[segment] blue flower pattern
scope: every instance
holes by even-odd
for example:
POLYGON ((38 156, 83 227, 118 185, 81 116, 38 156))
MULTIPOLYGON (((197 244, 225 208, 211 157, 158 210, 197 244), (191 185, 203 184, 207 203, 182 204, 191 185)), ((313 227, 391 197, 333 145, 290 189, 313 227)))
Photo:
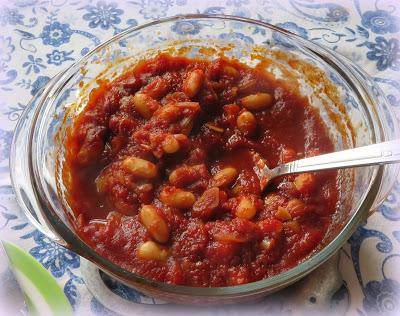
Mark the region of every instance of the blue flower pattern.
POLYGON ((348 12, 345 8, 338 6, 329 6, 328 11, 326 15, 329 22, 343 22, 348 20, 349 13, 348 12))
POLYGON ((28 61, 23 63, 21 67, 26 68, 26 74, 30 74, 32 70, 35 73, 39 73, 41 70, 41 68, 47 68, 46 66, 41 63, 43 62, 42 58, 36 58, 32 55, 28 55, 28 61))
POLYGON ((59 66, 60 65, 66 61, 73 61, 74 59, 71 55, 73 52, 73 50, 69 52, 65 51, 60 51, 56 49, 51 52, 52 53, 46 54, 47 58, 47 63, 59 66))
POLYGON ((46 76, 38 76, 36 80, 32 83, 31 88, 31 92, 30 92, 32 96, 36 95, 40 90, 50 79, 50 77, 46 76))
POLYGON ((252 44, 254 43, 254 40, 250 37, 238 32, 232 32, 230 33, 223 33, 219 35, 219 38, 225 41, 230 42, 240 43, 241 45, 252 44))
POLYGON ((72 34, 72 30, 71 30, 69 25, 64 23, 56 22, 52 22, 51 24, 44 26, 43 30, 40 36, 42 39, 44 45, 50 45, 56 47, 58 47, 63 44, 68 43, 72 34))
POLYGON ((123 14, 123 10, 117 8, 117 4, 113 2, 108 4, 103 1, 99 1, 95 6, 87 6, 87 11, 90 11, 83 16, 83 20, 89 21, 89 27, 94 28, 99 27, 107 31, 112 25, 121 23, 121 19, 119 16, 123 14))
MULTIPOLYGON (((127 27, 138 25, 137 20, 154 20, 178 13, 196 12, 193 0, 127 0, 124 4, 120 1, 74 0, 57 1, 17 0, 5 5, 0 3, 0 27, 7 28, 11 31, 0 35, 0 92, 14 93, 25 89, 28 95, 35 95, 50 80, 50 76, 78 58, 106 38, 123 30, 123 22, 127 27), (80 38, 86 42, 77 50, 72 42, 80 38), (17 54, 23 58, 19 65, 15 58, 17 54), (71 14, 64 12, 64 6, 68 6, 71 14), (69 19, 68 14, 75 17, 69 19)), ((388 100, 393 107, 400 107, 400 85, 397 80, 389 79, 389 74, 400 71, 400 51, 398 35, 400 31, 399 12, 388 8, 379 8, 379 3, 368 7, 363 1, 354 1, 354 11, 359 13, 358 21, 351 12, 350 3, 345 6, 331 1, 322 3, 304 0, 289 0, 285 9, 268 1, 259 1, 253 10, 248 8, 254 0, 226 0, 208 4, 197 12, 211 14, 221 13, 252 17, 272 23, 302 37, 336 49, 347 43, 354 45, 359 57, 358 61, 369 60, 373 71, 377 73, 376 81, 386 89, 388 100), (278 9, 286 12, 275 15, 278 9)), ((350 256, 363 293, 363 298, 358 311, 359 315, 398 315, 400 310, 400 283, 389 275, 363 281, 360 264, 360 248, 365 240, 376 237, 375 251, 386 256, 386 261, 397 254, 394 244, 400 245, 400 228, 387 234, 364 225, 358 229, 349 241, 351 252, 350 256)), ((73 306, 81 304, 80 291, 84 290, 83 280, 77 273, 80 263, 79 256, 55 244, 29 225, 23 217, 19 217, 13 210, 7 210, 0 198, 0 229, 9 229, 15 232, 21 232, 20 238, 32 241, 30 253, 64 284, 64 291, 73 306)), ((376 216, 394 223, 399 223, 400 184, 398 182, 385 203, 379 208, 376 216)), ((0 172, 8 172, 7 162, 9 157, 12 137, 12 126, 5 124, 0 129, 0 172)), ((171 32, 183 35, 197 35, 207 28, 207 24, 177 21, 171 28, 171 32)), ((116 295, 140 303, 141 295, 117 282, 105 279, 105 283, 116 295)), ((4 111, 0 100, 0 114, 9 122, 15 122, 27 103, 21 99, 21 103, 9 104, 4 111)), ((232 23, 233 31, 221 35, 221 39, 239 42, 244 45, 252 44, 253 40, 232 23)), ((91 304, 94 311, 109 313, 99 302, 93 299, 91 304)), ((0 197, 5 195, 0 186, 0 197)), ((262 31, 255 28, 254 35, 262 31)), ((275 41, 279 42, 279 36, 274 37, 275 41)))
POLYGON ((35 230, 21 237, 22 239, 32 238, 37 245, 30 250, 30 254, 34 257, 47 269, 51 272, 54 277, 59 278, 63 276, 67 271, 67 269, 72 269, 80 267, 80 257, 76 254, 61 246, 52 241, 47 237, 37 230, 35 230))
MULTIPOLYGON (((297 25, 296 23, 292 22, 287 22, 283 23, 277 23, 276 26, 280 27, 295 34, 307 39, 308 37, 308 31, 304 28, 297 25)), ((287 47, 292 47, 292 45, 289 41, 289 40, 283 37, 280 33, 274 32, 273 35, 272 35, 277 44, 280 44, 287 47)))
POLYGON ((399 40, 395 38, 392 38, 388 40, 381 36, 377 36, 375 42, 367 42, 366 45, 370 50, 367 54, 367 58, 372 61, 376 61, 376 66, 378 70, 383 71, 389 68, 393 70, 399 70, 400 66, 400 51, 399 40))
POLYGON ((384 10, 377 10, 375 11, 366 11, 362 16, 361 22, 363 26, 369 29, 373 32, 377 34, 394 33, 399 31, 400 23, 400 19, 392 15, 388 12, 384 10))
POLYGON ((8 23, 10 25, 14 25, 23 24, 23 20, 24 16, 19 13, 18 14, 18 10, 13 8, 11 9, 5 6, 0 8, 0 25, 5 27, 8 23))
POLYGON ((167 14, 168 9, 172 4, 172 2, 168 0, 141 0, 139 4, 140 8, 139 12, 143 15, 144 19, 158 19, 166 16, 167 14))
POLYGON ((363 300, 363 305, 368 315, 374 316, 377 315, 393 316, 398 315, 398 311, 400 310, 400 283, 394 280, 385 278, 381 282, 377 281, 372 281, 368 282, 365 288, 365 296, 363 300))
POLYGON ((179 21, 177 22, 176 22, 172 25, 171 30, 176 33, 183 35, 194 35, 199 33, 201 28, 201 24, 195 21, 191 22, 183 21, 179 21))

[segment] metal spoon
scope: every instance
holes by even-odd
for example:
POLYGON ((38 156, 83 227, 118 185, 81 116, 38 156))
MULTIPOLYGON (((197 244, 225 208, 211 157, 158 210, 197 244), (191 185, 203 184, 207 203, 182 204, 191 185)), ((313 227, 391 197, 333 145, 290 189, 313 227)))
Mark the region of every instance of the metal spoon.
POLYGON ((271 169, 267 166, 264 160, 257 154, 253 155, 255 164, 254 170, 260 180, 261 190, 264 190, 270 181, 275 178, 283 175, 317 171, 321 170, 347 168, 364 166, 388 164, 400 162, 400 139, 366 146, 331 153, 298 160, 283 164, 271 169))

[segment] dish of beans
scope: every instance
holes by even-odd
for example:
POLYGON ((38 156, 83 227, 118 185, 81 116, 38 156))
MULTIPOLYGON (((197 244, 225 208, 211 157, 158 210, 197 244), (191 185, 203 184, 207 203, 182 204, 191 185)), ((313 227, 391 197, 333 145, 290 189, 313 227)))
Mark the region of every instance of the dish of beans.
POLYGON ((262 193, 259 180, 254 170, 256 156, 262 156, 270 168, 289 161, 332 151, 334 147, 323 122, 308 100, 288 87, 283 79, 277 79, 265 70, 265 62, 253 67, 242 64, 235 60, 221 57, 211 61, 160 54, 155 57, 138 63, 113 81, 98 81, 99 86, 91 91, 87 104, 68 130, 63 170, 68 200, 75 216, 73 222, 80 237, 101 255, 127 270, 145 277, 167 283, 200 287, 213 287, 239 285, 267 278, 289 269, 303 261, 320 246, 336 212, 339 197, 336 171, 285 176, 272 181, 262 193))

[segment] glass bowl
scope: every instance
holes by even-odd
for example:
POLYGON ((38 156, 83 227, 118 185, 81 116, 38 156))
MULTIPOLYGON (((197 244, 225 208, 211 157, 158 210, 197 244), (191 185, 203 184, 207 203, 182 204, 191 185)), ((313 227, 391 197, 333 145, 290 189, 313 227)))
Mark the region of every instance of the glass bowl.
POLYGON ((272 277, 244 285, 214 288, 200 288, 173 285, 150 280, 125 270, 98 254, 76 234, 71 220, 74 216, 66 198, 62 175, 66 129, 85 105, 92 88, 97 87, 97 79, 113 79, 140 59, 152 57, 159 52, 167 51, 172 54, 213 59, 223 52, 225 56, 237 58, 243 63, 254 65, 260 58, 269 60, 268 69, 278 78, 283 78, 295 89, 307 97, 311 105, 319 110, 337 150, 355 147, 393 139, 399 136, 399 131, 387 101, 379 88, 361 69, 339 54, 317 45, 289 32, 263 22, 232 16, 198 14, 173 17, 129 29, 115 36, 90 52, 79 61, 57 75, 35 96, 18 122, 14 135, 11 157, 11 176, 18 202, 34 225, 48 237, 91 261, 108 274, 148 295, 175 303, 208 304, 236 303, 257 298, 292 284, 320 265, 339 249, 369 212, 382 202, 395 180, 399 169, 397 165, 366 167, 339 171, 339 179, 341 190, 340 199, 332 228, 327 233, 320 247, 296 267, 272 277))

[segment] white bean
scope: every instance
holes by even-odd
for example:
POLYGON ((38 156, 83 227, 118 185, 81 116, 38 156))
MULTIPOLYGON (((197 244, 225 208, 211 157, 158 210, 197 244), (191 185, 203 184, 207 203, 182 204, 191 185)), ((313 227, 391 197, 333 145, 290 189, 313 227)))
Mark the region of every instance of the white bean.
POLYGON ((158 169, 156 165, 146 160, 136 157, 128 157, 122 163, 124 168, 129 172, 135 176, 142 178, 149 179, 154 178, 158 175, 157 174, 158 169))
POLYGON ((196 69, 191 72, 184 81, 183 84, 183 90, 186 95, 191 98, 195 96, 199 91, 202 85, 204 77, 204 71, 200 69, 196 69))
POLYGON ((163 247, 152 241, 145 241, 138 249, 138 256, 143 259, 149 260, 166 261, 168 257, 168 250, 164 247, 163 247))
POLYGON ((152 237, 160 243, 164 243, 168 241, 170 231, 168 226, 164 219, 157 213, 157 209, 152 205, 143 205, 140 210, 139 215, 141 221, 148 231, 152 237))
POLYGON ((237 118, 237 126, 240 131, 246 134, 252 134, 255 130, 257 126, 257 122, 255 117, 252 113, 248 111, 243 111, 237 118))
POLYGON ((242 105, 249 110, 258 111, 258 110, 262 110, 266 108, 271 105, 273 100, 271 95, 267 93, 256 93, 242 98, 241 101, 242 105))
POLYGON ((238 174, 238 172, 236 168, 230 167, 226 167, 218 172, 213 176, 214 184, 215 186, 222 187, 227 186, 233 183, 233 182, 236 178, 238 174))
POLYGON ((195 202, 196 199, 193 193, 176 188, 169 188, 161 191, 160 196, 160 201, 165 204, 174 207, 184 209, 191 207, 195 202))
POLYGON ((240 218, 246 219, 250 219, 254 217, 256 213, 257 210, 251 199, 247 197, 241 197, 238 205, 235 212, 236 216, 240 218))

